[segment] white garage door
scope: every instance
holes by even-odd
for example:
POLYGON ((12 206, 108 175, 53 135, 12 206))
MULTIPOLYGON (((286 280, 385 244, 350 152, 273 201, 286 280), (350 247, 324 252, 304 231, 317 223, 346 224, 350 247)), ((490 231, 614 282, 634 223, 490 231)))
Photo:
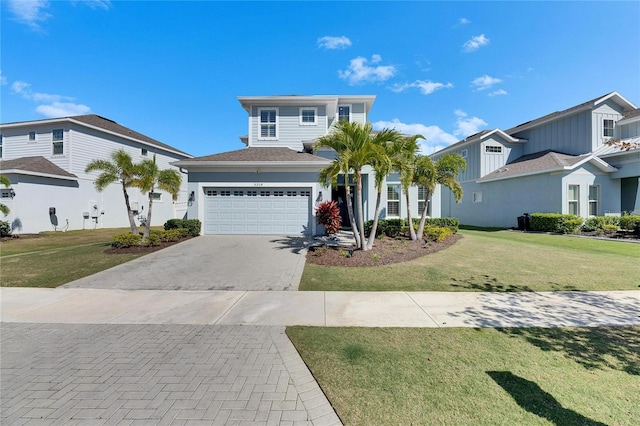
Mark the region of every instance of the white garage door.
POLYGON ((215 188, 204 188, 205 202, 204 234, 257 234, 280 235, 298 235, 311 233, 311 188, 215 188))

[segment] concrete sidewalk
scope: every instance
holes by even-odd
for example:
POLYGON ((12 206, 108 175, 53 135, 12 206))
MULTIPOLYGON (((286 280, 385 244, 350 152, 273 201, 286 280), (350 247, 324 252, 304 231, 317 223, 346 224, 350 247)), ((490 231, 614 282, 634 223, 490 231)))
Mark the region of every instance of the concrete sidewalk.
POLYGON ((507 293, 397 292, 305 292, 277 291, 192 291, 81 289, 60 288, 54 289, 1 288, 1 322, 101 324, 186 324, 279 326, 302 325, 316 326, 405 327, 494 327, 619 326, 640 325, 640 291, 507 293))

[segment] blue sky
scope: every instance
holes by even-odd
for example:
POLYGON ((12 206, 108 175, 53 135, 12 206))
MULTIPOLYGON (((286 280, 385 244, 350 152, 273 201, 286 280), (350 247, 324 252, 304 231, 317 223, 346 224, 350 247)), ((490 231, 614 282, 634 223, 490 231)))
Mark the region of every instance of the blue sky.
POLYGON ((393 127, 406 133, 424 134, 423 152, 430 153, 480 130, 511 127, 554 111, 564 109, 616 90, 630 101, 640 106, 640 2, 251 2, 49 1, 1 0, 0 85, 0 119, 2 123, 90 113, 96 113, 196 156, 244 148, 238 137, 247 133, 247 115, 237 100, 237 96, 362 94, 378 96, 368 118, 376 128, 393 127))

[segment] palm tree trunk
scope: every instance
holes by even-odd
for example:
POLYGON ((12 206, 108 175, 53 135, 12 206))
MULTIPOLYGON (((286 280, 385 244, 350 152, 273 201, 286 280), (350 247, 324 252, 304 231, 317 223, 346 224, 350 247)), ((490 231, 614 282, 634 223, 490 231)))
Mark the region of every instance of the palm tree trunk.
POLYGON ((142 243, 144 243, 148 237, 150 232, 151 222, 152 212, 153 200, 152 196, 153 190, 149 192, 149 200, 147 216, 145 228, 141 242, 142 243))
POLYGON ((414 230, 412 222, 412 219, 410 207, 410 200, 408 187, 405 193, 407 208, 407 217, 409 229, 410 237, 411 240, 414 241, 417 239, 415 230, 414 230))
POLYGON ((371 250, 375 239, 378 225, 381 208, 381 198, 382 188, 380 187, 377 192, 376 205, 374 218, 372 226, 367 242, 366 247, 367 245, 367 250, 371 250))
POLYGON ((122 181, 122 186, 127 210, 128 218, 130 223, 131 231, 132 234, 137 234, 138 232, 130 205, 129 197, 127 192, 125 183, 123 182, 122 181))
POLYGON ((350 189, 349 180, 350 180, 348 175, 345 175, 345 193, 347 205, 348 214, 354 237, 356 244, 356 248, 361 248, 361 242, 359 233, 357 229, 354 215, 350 189))
POLYGON ((363 210, 362 189, 362 177, 361 170, 357 170, 356 173, 357 190, 356 197, 356 201, 358 209, 358 228, 360 239, 362 243, 361 248, 366 251, 367 247, 364 230, 364 214, 363 210))
POLYGON ((430 193, 428 192, 426 193, 425 194, 425 203, 423 211, 421 212, 421 216, 418 229, 417 232, 417 239, 421 239, 423 238, 424 230, 426 219, 429 203, 430 193))

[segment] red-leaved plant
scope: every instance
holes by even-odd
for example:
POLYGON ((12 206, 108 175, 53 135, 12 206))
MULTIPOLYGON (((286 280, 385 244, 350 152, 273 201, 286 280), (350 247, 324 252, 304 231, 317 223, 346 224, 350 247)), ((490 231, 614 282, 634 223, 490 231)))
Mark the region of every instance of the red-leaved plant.
POLYGON ((325 234, 329 235, 337 233, 340 229, 342 220, 338 204, 335 201, 329 200, 320 203, 316 208, 316 217, 317 223, 323 225, 325 230, 325 234))

